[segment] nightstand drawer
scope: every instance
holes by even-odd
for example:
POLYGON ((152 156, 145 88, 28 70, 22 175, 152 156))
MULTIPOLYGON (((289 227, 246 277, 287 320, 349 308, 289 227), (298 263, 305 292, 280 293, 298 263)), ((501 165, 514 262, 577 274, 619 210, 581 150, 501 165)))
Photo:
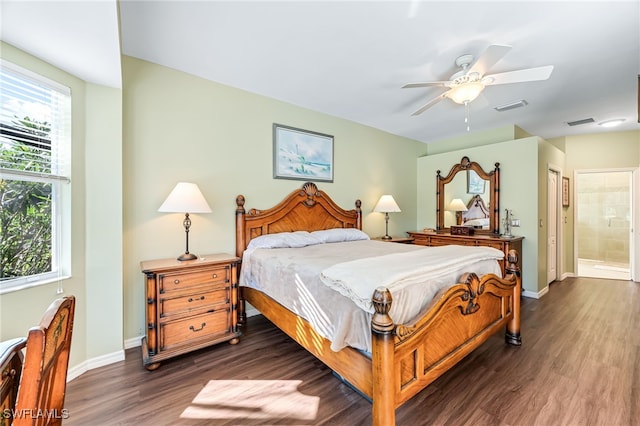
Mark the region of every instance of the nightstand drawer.
POLYGON ((179 320, 168 322, 160 325, 160 350, 163 351, 182 344, 196 344, 198 340, 212 339, 219 335, 221 336, 230 332, 231 327, 229 309, 225 308, 215 312, 191 317, 179 320))
POLYGON ((222 266, 214 269, 210 268, 206 270, 160 274, 159 277, 159 292, 162 293, 174 291, 179 291, 201 286, 209 286, 217 284, 225 285, 230 282, 230 266, 222 266))
POLYGON ((228 305, 230 300, 230 287, 222 287, 214 290, 197 293, 192 293, 187 295, 175 297, 175 295, 168 297, 160 297, 158 305, 160 318, 164 318, 184 314, 188 314, 192 315, 209 311, 221 309, 224 305, 228 305))

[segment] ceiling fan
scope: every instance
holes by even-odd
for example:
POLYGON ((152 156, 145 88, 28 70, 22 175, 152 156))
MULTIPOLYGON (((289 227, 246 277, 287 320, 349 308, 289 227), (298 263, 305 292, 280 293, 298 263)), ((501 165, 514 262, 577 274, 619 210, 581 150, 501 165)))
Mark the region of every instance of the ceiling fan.
MULTIPOLYGON (((464 104, 468 108, 468 104, 478 97, 486 86, 544 80, 549 78, 553 69, 552 65, 487 75, 484 74, 512 48, 507 45, 490 45, 474 63, 474 55, 466 54, 456 58, 455 65, 462 68, 450 77, 449 81, 441 81, 419 82, 405 84, 402 88, 416 88, 436 86, 445 87, 449 89, 431 100, 414 112, 413 116, 419 115, 445 98, 448 98, 459 104, 464 104)), ((468 122, 468 111, 464 121, 468 122)))

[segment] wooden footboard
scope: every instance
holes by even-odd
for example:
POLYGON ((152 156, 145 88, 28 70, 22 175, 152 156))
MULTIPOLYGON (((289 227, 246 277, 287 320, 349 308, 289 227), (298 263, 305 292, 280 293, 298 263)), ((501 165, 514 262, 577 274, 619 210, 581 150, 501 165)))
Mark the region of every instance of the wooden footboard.
POLYGON ((388 314, 392 300, 388 289, 380 288, 375 292, 373 300, 376 311, 372 319, 373 409, 373 425, 395 425, 395 409, 426 387, 503 327, 506 328, 505 338, 507 343, 520 345, 520 302, 521 280, 517 265, 517 252, 511 251, 508 258, 509 264, 506 277, 502 279, 492 274, 479 278, 474 274, 465 274, 460 283, 440 292, 426 308, 410 323, 395 326, 388 314))

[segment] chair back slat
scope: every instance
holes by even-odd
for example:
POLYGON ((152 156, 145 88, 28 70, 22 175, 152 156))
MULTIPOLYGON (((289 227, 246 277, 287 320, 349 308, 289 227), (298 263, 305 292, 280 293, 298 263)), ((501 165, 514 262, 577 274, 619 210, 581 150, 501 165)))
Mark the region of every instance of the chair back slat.
POLYGON ((54 425, 61 425, 64 415, 64 401, 66 389, 66 380, 72 335, 75 306, 75 296, 69 296, 53 302, 44 314, 39 326, 30 329, 27 338, 23 369, 16 404, 15 415, 13 422, 13 426, 54 425))

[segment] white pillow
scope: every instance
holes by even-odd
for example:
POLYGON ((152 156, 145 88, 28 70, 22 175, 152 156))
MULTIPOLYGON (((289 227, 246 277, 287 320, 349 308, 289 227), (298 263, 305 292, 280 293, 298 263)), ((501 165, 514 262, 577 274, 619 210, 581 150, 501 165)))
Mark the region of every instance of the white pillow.
POLYGON ((323 243, 341 242, 346 241, 369 240, 369 236, 361 230, 354 228, 336 228, 332 229, 315 231, 311 233, 312 236, 318 239, 323 243))
POLYGON ((314 237, 307 231, 296 231, 294 232, 286 232, 263 235, 252 239, 247 248, 291 248, 308 246, 309 245, 320 244, 321 242, 318 238, 314 237))

